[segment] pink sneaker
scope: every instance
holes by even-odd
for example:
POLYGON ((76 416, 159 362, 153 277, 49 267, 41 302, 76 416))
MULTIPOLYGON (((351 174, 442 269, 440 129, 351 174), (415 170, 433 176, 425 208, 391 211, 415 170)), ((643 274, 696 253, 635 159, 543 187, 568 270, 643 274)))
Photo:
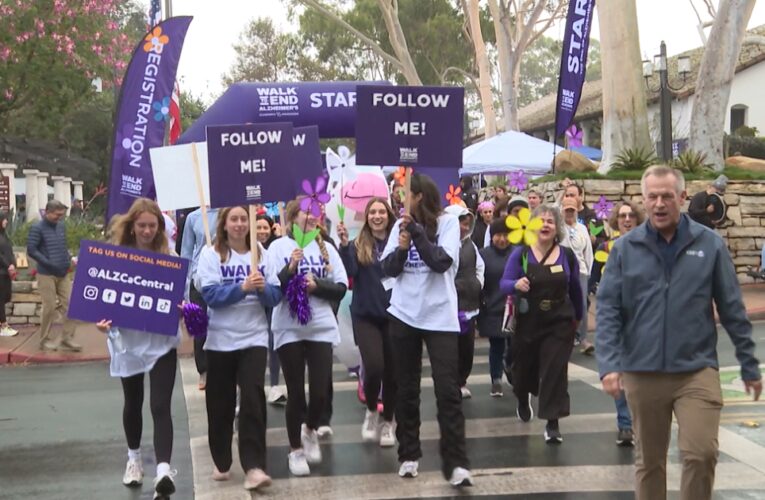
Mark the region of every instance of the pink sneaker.
POLYGON ((360 377, 357 384, 357 396, 360 402, 364 405, 366 405, 366 399, 363 383, 360 377))

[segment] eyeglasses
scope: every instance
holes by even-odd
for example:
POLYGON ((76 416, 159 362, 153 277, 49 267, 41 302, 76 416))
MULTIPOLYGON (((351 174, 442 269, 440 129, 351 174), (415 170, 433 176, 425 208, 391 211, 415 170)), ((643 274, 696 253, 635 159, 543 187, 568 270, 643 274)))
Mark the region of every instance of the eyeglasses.
POLYGON ((619 213, 618 216, 619 219, 624 219, 628 218, 635 219, 637 218, 636 214, 633 212, 630 212, 626 213, 619 213))

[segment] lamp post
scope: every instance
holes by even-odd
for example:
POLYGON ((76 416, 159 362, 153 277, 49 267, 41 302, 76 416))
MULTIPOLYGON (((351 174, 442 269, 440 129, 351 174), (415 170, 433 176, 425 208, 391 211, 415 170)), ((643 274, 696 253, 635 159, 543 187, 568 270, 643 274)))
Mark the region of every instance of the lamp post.
POLYGON ((665 162, 669 162, 673 159, 672 148, 672 128, 671 103, 676 91, 682 89, 690 72, 690 57, 686 56, 677 57, 678 73, 682 78, 682 83, 680 87, 675 88, 670 85, 668 71, 666 43, 662 41, 660 47, 660 54, 654 56, 654 62, 643 60, 643 74, 648 90, 652 92, 659 92, 661 151, 661 159, 665 162), (652 89, 649 83, 649 78, 654 75, 654 71, 658 72, 659 82, 659 88, 652 89))

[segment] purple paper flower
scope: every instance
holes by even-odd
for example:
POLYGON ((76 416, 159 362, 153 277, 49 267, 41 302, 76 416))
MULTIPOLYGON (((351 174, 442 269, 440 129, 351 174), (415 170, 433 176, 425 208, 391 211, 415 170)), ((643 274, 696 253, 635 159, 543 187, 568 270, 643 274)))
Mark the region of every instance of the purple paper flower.
POLYGON ((528 180, 524 171, 513 171, 510 175, 510 179, 509 183, 510 187, 518 190, 519 192, 525 190, 528 184, 528 180))
POLYGON ((565 131, 565 135, 567 139, 568 147, 571 148, 581 147, 583 144, 582 140, 583 136, 583 131, 577 128, 578 127, 574 124, 565 131))
POLYGON ((601 195, 598 202, 593 206, 597 218, 602 220, 609 218, 614 207, 614 203, 607 200, 605 196, 601 195))
POLYGON ((327 181, 324 176, 320 176, 316 180, 315 186, 312 186, 308 179, 304 179, 302 182, 302 188, 306 196, 300 200, 300 209, 304 212, 313 214, 315 218, 321 216, 322 206, 330 201, 331 197, 326 191, 327 181))

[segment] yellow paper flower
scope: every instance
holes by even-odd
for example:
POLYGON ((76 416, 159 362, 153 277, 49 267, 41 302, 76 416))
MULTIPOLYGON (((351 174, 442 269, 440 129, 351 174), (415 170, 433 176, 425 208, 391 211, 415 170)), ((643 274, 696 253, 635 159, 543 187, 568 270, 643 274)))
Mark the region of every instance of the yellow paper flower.
POLYGON ((537 239, 537 234, 543 224, 542 219, 538 217, 532 219, 530 210, 527 208, 522 208, 518 214, 518 217, 510 215, 506 218, 506 225, 510 230, 508 237, 510 244, 517 244, 522 241, 529 246, 533 245, 537 239))
POLYGON ((604 263, 604 268, 607 261, 616 239, 619 235, 619 233, 615 232, 612 239, 607 243, 605 250, 599 250, 595 252, 594 259, 598 262, 604 263))

